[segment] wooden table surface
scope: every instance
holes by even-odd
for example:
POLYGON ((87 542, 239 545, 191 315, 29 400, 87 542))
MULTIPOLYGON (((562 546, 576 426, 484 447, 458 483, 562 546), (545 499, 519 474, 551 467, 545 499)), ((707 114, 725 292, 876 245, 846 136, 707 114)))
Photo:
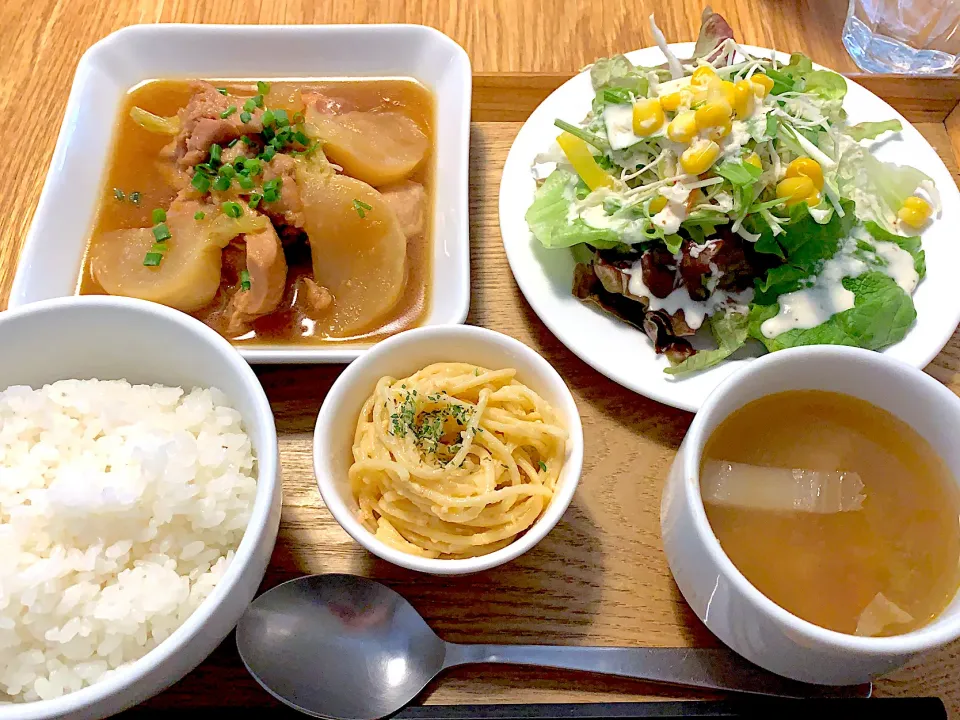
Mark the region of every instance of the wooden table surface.
MULTIPOLYGON (((352 572, 376 576, 407 595, 446 639, 462 642, 529 642, 602 645, 711 646, 717 642, 693 616, 671 581, 659 538, 659 495, 667 469, 692 417, 619 388, 575 358, 542 325, 523 300, 507 268, 497 228, 496 196, 502 162, 518 126, 514 123, 474 124, 471 148, 472 322, 506 332, 535 347, 560 370, 575 393, 583 418, 587 451, 582 482, 573 505, 553 533, 523 558, 503 568, 466 579, 433 579, 394 568, 367 555, 343 532, 322 506, 312 475, 310 437, 317 411, 340 366, 258 368, 278 419, 285 496, 280 537, 265 587, 307 572, 352 572)), ((653 44, 645 17, 656 7, 659 24, 670 40, 694 39, 702 4, 691 0, 665 2, 544 0, 292 0, 288 1, 166 0, 0 0, 5 23, 0 24, 0 152, 6 161, 0 179, 0 308, 5 308, 20 244, 30 223, 50 159, 76 62, 89 45, 117 28, 140 22, 307 23, 384 22, 427 23, 445 32, 468 49, 475 72, 573 72, 597 56, 653 44)), ((679 696, 642 683, 576 674, 517 669, 463 668, 429 687, 422 700, 433 703, 610 701, 679 696)), ((841 1, 725 0, 713 3, 747 43, 806 52, 817 61, 844 71, 855 70, 839 40, 846 5, 841 1)), ((148 703, 151 708, 275 706, 244 672, 229 639, 208 661, 173 688, 148 703)), ((960 645, 954 645, 880 681, 878 695, 940 695, 960 717, 960 645)), ((956 338, 930 371, 956 388, 960 353, 956 338)), ((928 138, 949 155, 950 139, 933 123, 928 138)))

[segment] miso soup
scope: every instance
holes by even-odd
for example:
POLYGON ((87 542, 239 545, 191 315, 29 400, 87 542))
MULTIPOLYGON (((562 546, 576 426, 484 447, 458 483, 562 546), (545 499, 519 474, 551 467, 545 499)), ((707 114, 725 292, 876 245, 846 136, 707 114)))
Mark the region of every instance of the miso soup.
POLYGON ((930 622, 950 603, 960 585, 960 495, 955 479, 929 443, 903 421, 870 403, 842 394, 819 391, 789 391, 754 400, 725 419, 714 431, 705 447, 701 469, 701 489, 708 519, 728 558, 759 591, 792 614, 830 630, 866 636, 888 636, 910 632, 930 622))

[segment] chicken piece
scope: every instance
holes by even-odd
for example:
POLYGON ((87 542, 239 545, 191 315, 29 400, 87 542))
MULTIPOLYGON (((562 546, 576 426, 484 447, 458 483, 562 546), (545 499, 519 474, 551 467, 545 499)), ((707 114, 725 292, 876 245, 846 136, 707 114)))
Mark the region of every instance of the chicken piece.
POLYGON ((249 275, 250 289, 241 289, 232 296, 226 311, 228 327, 236 327, 273 312, 278 306, 284 295, 287 273, 287 266, 281 242, 273 226, 268 223, 261 231, 245 234, 245 247, 246 269, 249 275))
POLYGON ((295 304, 302 314, 315 320, 322 319, 333 302, 333 297, 327 288, 320 286, 313 280, 307 277, 302 277, 297 281, 295 300, 295 304))
POLYGON ((279 199, 275 202, 270 203, 264 202, 260 208, 273 219, 278 222, 300 228, 304 228, 304 209, 296 176, 296 161, 291 156, 284 154, 277 154, 264 166, 262 181, 266 182, 279 178, 281 182, 279 190, 279 199))
POLYGON ((369 185, 354 178, 336 174, 305 160, 298 160, 296 177, 304 207, 304 226, 310 241, 315 281, 331 291, 335 300, 321 323, 318 319, 318 330, 333 336, 348 336, 364 330, 388 313, 399 301, 406 278, 406 240, 395 213, 379 192, 369 185))
POLYGON ((399 183, 381 188, 380 192, 384 199, 393 210, 397 217, 403 232, 408 239, 422 236, 426 228, 427 205, 427 194, 422 184, 412 181, 406 180, 399 183))
POLYGON ((241 113, 235 112, 225 118, 220 115, 231 106, 238 107, 243 104, 243 98, 223 95, 209 83, 200 81, 194 84, 194 93, 185 107, 177 111, 182 125, 180 131, 165 151, 168 155, 172 155, 180 166, 185 167, 196 165, 205 159, 212 144, 224 144, 245 134, 254 134, 262 131, 262 108, 255 109, 249 122, 243 123, 240 118, 241 113))
POLYGON ((394 111, 372 112, 350 111, 337 114, 320 111, 316 103, 306 108, 307 133, 322 141, 325 154, 333 162, 341 166, 346 174, 375 186, 387 185, 407 178, 423 161, 429 149, 429 140, 417 123, 405 115, 394 111))
POLYGON ((242 233, 255 233, 270 225, 266 218, 247 213, 236 219, 223 215, 217 207, 188 200, 178 200, 171 205, 166 222, 171 235, 159 266, 144 266, 144 260, 156 241, 151 227, 105 233, 92 243, 90 265, 94 278, 107 293, 150 300, 187 312, 196 311, 208 304, 216 295, 221 280, 221 251, 233 238, 242 233), (205 216, 198 220, 194 215, 201 210, 205 216))

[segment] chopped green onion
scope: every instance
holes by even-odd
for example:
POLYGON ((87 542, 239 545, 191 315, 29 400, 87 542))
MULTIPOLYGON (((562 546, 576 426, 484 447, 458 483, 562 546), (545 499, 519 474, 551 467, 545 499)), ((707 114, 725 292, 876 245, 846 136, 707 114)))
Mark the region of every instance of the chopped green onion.
POLYGON ((196 169, 204 172, 210 174, 216 172, 215 168, 209 163, 201 163, 195 166, 196 169))
POLYGON ((216 144, 212 144, 209 151, 211 163, 219 163, 221 160, 222 149, 220 145, 216 144))
POLYGON ((294 114, 291 120, 291 123, 296 125, 302 123, 304 120, 304 114, 298 111, 298 112, 294 114))
POLYGON ((271 87, 269 83, 262 81, 257 81, 257 90, 259 94, 264 95, 269 94, 271 87))
POLYGON ((161 242, 170 238, 171 234, 166 224, 160 223, 155 226, 152 230, 154 236, 157 242, 161 242))
POLYGON ((259 94, 253 98, 255 103, 258 108, 264 108, 264 99, 263 94, 259 94))
POLYGON ((545 462, 541 460, 538 464, 541 471, 546 472, 547 470, 547 466, 545 462))
POLYGON ((254 181, 246 175, 239 175, 237 179, 239 186, 244 190, 251 190, 255 185, 254 181))
POLYGON ((273 158, 276 152, 276 148, 271 145, 268 145, 259 156, 261 158, 266 162, 270 162, 273 158))
POLYGON ((261 162, 257 159, 251 158, 249 159, 244 159, 243 164, 245 171, 252 175, 259 175, 262 171, 261 162))
POLYGON ((159 266, 164 256, 160 253, 154 252, 148 252, 145 256, 143 261, 143 265, 149 267, 154 267, 159 266))
POLYGON ((227 89, 224 87, 219 87, 217 88, 216 88, 219 93, 225 96, 227 95, 227 89))
POLYGON ((261 119, 264 127, 269 127, 274 125, 275 119, 275 113, 268 109, 264 111, 261 119))
POLYGON ((226 177, 231 179, 236 176, 237 172, 233 165, 225 165, 219 169, 219 173, 221 176, 226 177))
POLYGON ((249 198, 248 205, 251 209, 256 209, 262 199, 263 195, 256 193, 252 193, 249 198))
POLYGON ((227 109, 220 113, 220 119, 227 119, 233 114, 237 112, 237 107, 234 105, 230 105, 227 109))
POLYGON ((273 112, 277 126, 280 127, 284 127, 289 125, 289 118, 286 110, 282 109, 277 109, 273 111, 273 112))
POLYGON ((209 175, 198 169, 194 174, 191 183, 192 186, 201 193, 205 193, 209 191, 211 185, 211 181, 209 175))
POLYGON ((220 204, 223 211, 228 217, 235 218, 239 218, 242 214, 242 208, 238 203, 231 201, 227 201, 220 204))
POLYGON ((152 212, 151 216, 153 224, 157 224, 162 223, 166 221, 166 214, 164 210, 160 208, 155 208, 152 212))
POLYGON ((204 219, 205 215, 206 214, 202 211, 197 211, 194 215, 194 219, 199 221, 204 219))
POLYGON ((158 241, 153 244, 151 248, 151 252, 155 252, 164 253, 168 250, 168 245, 163 241, 158 241))
POLYGON ((251 113, 247 111, 244 111, 240 113, 239 117, 242 123, 249 123, 252 118, 251 113))
POLYGON ((229 189, 231 184, 231 179, 223 175, 220 175, 213 184, 213 188, 218 191, 223 192, 229 189))
POLYGON ((251 137, 246 135, 242 136, 241 135, 241 139, 247 147, 255 145, 256 141, 251 137))
POLYGON ((256 109, 257 105, 253 97, 247 99, 243 105, 243 110, 248 113, 252 113, 256 109))
POLYGON ((118 188, 114 188, 113 193, 114 191, 114 195, 117 200, 122 202, 125 198, 125 196, 123 192, 118 188))
POLYGON ((231 148, 235 146, 239 141, 239 138, 235 138, 229 142, 225 147, 227 148, 231 148))
POLYGON ((295 141, 301 145, 306 146, 310 146, 310 141, 307 135, 303 132, 299 130, 295 132, 293 137, 295 141))
POLYGON ((361 219, 365 218, 366 212, 372 210, 372 206, 358 199, 353 199, 353 205, 357 213, 361 219))
POLYGON ((129 200, 135 205, 139 205, 141 197, 141 192, 135 191, 129 194, 129 200))
POLYGON ((240 274, 240 283, 242 291, 247 291, 251 289, 252 285, 249 273, 245 268, 240 274))

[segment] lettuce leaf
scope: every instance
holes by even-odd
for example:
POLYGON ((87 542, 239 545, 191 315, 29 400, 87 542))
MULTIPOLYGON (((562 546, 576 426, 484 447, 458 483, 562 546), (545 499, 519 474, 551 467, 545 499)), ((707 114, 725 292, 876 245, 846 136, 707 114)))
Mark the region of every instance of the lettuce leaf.
POLYGON ((924 278, 926 273, 925 254, 921 246, 921 238, 918 236, 903 236, 889 232, 875 222, 869 221, 864 224, 868 232, 877 240, 894 243, 911 254, 914 259, 914 267, 920 279, 924 278))
MULTIPOLYGON (((845 97, 847 90, 845 79, 837 73, 827 70, 815 70, 810 58, 800 53, 793 53, 788 64, 780 68, 778 74, 787 77, 792 83, 792 90, 814 94, 824 100, 840 101, 845 97)), ((782 84, 787 84, 783 79, 778 78, 782 84)))
POLYGON ((632 92, 637 96, 646 96, 649 89, 649 82, 646 76, 646 69, 635 66, 623 55, 616 55, 609 58, 598 59, 591 67, 590 72, 591 81, 595 92, 608 88, 618 88, 632 92))
POLYGON ((843 287, 855 294, 855 307, 832 316, 829 320, 814 328, 790 330, 773 338, 766 338, 761 331, 762 322, 777 315, 780 307, 777 303, 752 305, 749 316, 749 335, 761 341, 770 352, 798 346, 824 344, 845 345, 878 350, 900 341, 917 318, 912 298, 891 278, 882 272, 869 272, 854 278, 843 278, 843 287))
POLYGON ((611 230, 592 228, 578 218, 571 222, 568 217, 569 208, 572 201, 568 189, 575 187, 578 177, 568 170, 556 169, 547 178, 537 191, 533 202, 525 214, 525 218, 531 231, 544 247, 551 249, 569 247, 583 243, 587 243, 598 248, 610 248, 619 245, 617 234, 611 230))
POLYGON ((846 134, 856 141, 860 141, 868 139, 875 139, 885 132, 899 132, 902 128, 900 121, 894 119, 885 121, 865 122, 850 126, 845 129, 846 134))
POLYGON ((748 337, 749 318, 746 314, 729 311, 721 315, 714 315, 709 322, 712 333, 718 345, 718 349, 710 350, 701 350, 685 360, 665 369, 666 374, 678 375, 705 370, 725 360, 744 345, 748 337))

